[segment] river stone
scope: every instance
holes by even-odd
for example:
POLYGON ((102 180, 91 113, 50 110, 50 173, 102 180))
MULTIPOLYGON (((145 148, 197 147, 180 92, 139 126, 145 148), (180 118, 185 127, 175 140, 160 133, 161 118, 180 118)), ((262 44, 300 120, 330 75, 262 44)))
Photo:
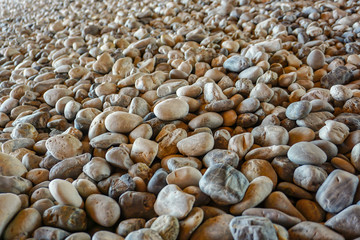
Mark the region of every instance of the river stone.
POLYGON ((104 231, 104 230, 102 231, 98 231, 92 236, 92 240, 103 240, 107 239, 112 240, 124 240, 124 238, 115 233, 108 231, 104 231))
POLYGON ((234 217, 229 224, 232 235, 235 240, 277 240, 276 230, 273 226, 271 221, 265 217, 247 216, 243 216, 239 217, 234 217))
POLYGON ((291 120, 296 120, 305 118, 311 111, 312 107, 312 106, 309 101, 303 100, 304 101, 300 101, 292 103, 287 107, 286 112, 286 117, 290 119, 291 120))
POLYGON ((323 67, 325 63, 325 57, 323 52, 317 49, 316 49, 312 51, 311 51, 306 60, 307 64, 315 70, 316 70, 323 67))
POLYGON ((62 160, 51 167, 49 174, 49 180, 52 180, 58 178, 63 179, 70 178, 75 179, 82 173, 83 167, 83 166, 89 162, 91 158, 91 154, 89 153, 85 153, 80 155, 62 160))
POLYGON ((18 212, 21 208, 21 202, 20 198, 16 195, 11 193, 0 193, 0 235, 1 237, 3 232, 4 232, 7 225, 18 212))
POLYGON ((154 109, 154 113, 159 120, 170 121, 180 119, 186 116, 189 112, 189 107, 188 103, 182 100, 178 99, 167 99, 157 104, 154 109))
POLYGON ((130 169, 131 166, 135 164, 134 163, 130 157, 130 154, 128 149, 124 147, 120 146, 121 147, 114 147, 108 150, 106 153, 105 157, 106 161, 110 163, 110 165, 126 170, 130 169))
POLYGON ((190 212, 186 218, 179 222, 180 226, 180 229, 178 237, 179 240, 185 240, 189 239, 191 235, 197 228, 202 222, 204 217, 204 212, 201 208, 197 207, 194 207, 191 212, 190 212))
POLYGON ((326 226, 329 227, 343 235, 346 239, 352 239, 360 237, 360 229, 356 226, 359 226, 360 222, 360 205, 356 204, 358 205, 353 205, 346 208, 342 211, 331 218, 327 221, 325 223, 326 226))
POLYGON ((258 66, 252 66, 242 71, 238 76, 240 78, 245 78, 249 79, 254 83, 256 83, 257 80, 264 72, 262 68, 258 66))
POLYGON ((352 174, 342 170, 337 169, 330 173, 330 174, 322 185, 321 185, 316 194, 316 199, 320 206, 326 211, 331 213, 335 213, 339 212, 353 203, 354 196, 359 182, 359 180, 356 176, 352 174))
POLYGON ((25 208, 20 211, 13 219, 9 224, 6 229, 4 233, 3 238, 5 240, 18 239, 30 237, 30 234, 36 229, 40 227, 41 227, 41 223, 42 219, 40 213, 34 208, 25 208))
POLYGON ((109 187, 108 192, 108 196, 109 196, 114 199, 118 199, 120 195, 127 191, 131 191, 135 190, 136 186, 136 183, 135 183, 133 178, 128 174, 125 174, 120 177, 116 177, 112 178, 109 187))
POLYGON ((147 191, 151 193, 158 194, 161 190, 161 189, 167 185, 166 179, 168 175, 168 173, 162 168, 161 168, 157 170, 151 178, 147 185, 147 191))
POLYGON ((147 228, 143 228, 143 229, 138 230, 130 233, 130 234, 126 236, 125 240, 163 240, 163 239, 158 232, 152 229, 147 228))
POLYGON ((338 149, 336 145, 328 141, 324 140, 315 140, 310 142, 312 143, 324 151, 327 156, 328 159, 330 159, 334 157, 338 154, 338 149))
POLYGON ((181 140, 177 143, 177 147, 181 153, 187 156, 200 156, 205 154, 214 148, 214 139, 212 135, 206 132, 201 132, 181 140))
POLYGON ((69 182, 64 180, 58 179, 56 179, 51 181, 49 185, 49 189, 51 194, 58 203, 61 204, 68 205, 76 207, 81 207, 83 203, 83 201, 81 197, 74 186, 69 182))
POLYGON ((319 136, 322 140, 326 140, 331 142, 335 144, 342 144, 349 134, 349 129, 345 124, 332 120, 328 120, 326 121, 325 122, 325 126, 320 129, 319 132, 319 136))
POLYGON ((15 126, 11 133, 11 137, 12 139, 25 138, 30 138, 36 140, 37 136, 38 138, 38 133, 35 127, 29 123, 20 123, 15 126))
POLYGON ((142 117, 138 116, 138 115, 125 112, 121 112, 120 111, 109 114, 106 118, 105 121, 105 126, 107 130, 111 132, 122 133, 128 133, 132 131, 134 129, 143 121, 142 117))
POLYGON ((111 174, 111 167, 109 163, 103 158, 99 157, 93 157, 90 161, 83 166, 83 172, 89 177, 93 180, 98 182, 110 176, 111 174))
POLYGON ((344 66, 339 66, 321 78, 321 86, 328 89, 335 85, 342 85, 346 84, 351 81, 352 77, 353 79, 353 74, 344 66))
POLYGON ((227 164, 235 168, 238 166, 239 162, 239 158, 237 154, 234 151, 222 149, 213 149, 204 156, 202 160, 205 167, 207 167, 207 168, 213 165, 218 163, 227 164))
POLYGON ((250 60, 247 58, 243 56, 239 55, 234 55, 229 58, 223 63, 223 67, 227 70, 233 72, 239 73, 249 67, 250 67, 250 60))
POLYGON ((316 192, 321 185, 326 179, 328 175, 326 171, 320 167, 309 165, 303 165, 299 167, 294 171, 294 178, 293 176, 294 183, 303 188, 309 191, 316 192))
POLYGON ((207 127, 211 129, 214 129, 220 127, 223 123, 223 118, 220 114, 213 112, 208 112, 200 115, 199 115, 191 120, 188 124, 191 129, 201 128, 203 127, 207 127))
POLYGON ((229 226, 229 224, 234 217, 231 215, 227 214, 223 214, 208 219, 200 225, 197 229, 191 236, 190 240, 216 240, 220 239, 225 240, 233 240, 233 239, 229 226))
POLYGON ((311 165, 320 165, 325 162, 326 162, 327 158, 327 156, 324 151, 323 152, 320 148, 313 144, 308 142, 300 142, 291 146, 287 154, 288 158, 293 162, 300 165, 310 164, 311 165))
POLYGON ((355 113, 340 113, 342 114, 337 115, 335 119, 334 117, 334 121, 337 121, 343 123, 349 127, 350 131, 353 131, 360 130, 360 115, 355 113))
POLYGON ((250 159, 252 160, 245 161, 241 166, 240 170, 245 176, 249 181, 251 181, 260 176, 265 176, 271 179, 271 182, 272 180, 274 188, 277 184, 277 175, 275 171, 269 162, 265 160, 261 159, 250 159))
POLYGON ((235 204, 242 200, 249 185, 249 182, 245 176, 241 172, 229 165, 225 164, 215 164, 208 168, 205 173, 200 180, 199 185, 200 189, 206 194, 210 196, 212 200, 218 204, 224 205, 235 204))
POLYGON ((48 151, 53 156, 57 159, 62 160, 82 154, 83 150, 83 147, 81 142, 77 138, 70 134, 60 134, 62 135, 57 135, 47 139, 45 144, 48 151), (66 151, 63 150, 66 149, 66 151))
POLYGON ((198 186, 200 180, 202 176, 201 172, 197 169, 193 167, 187 166, 179 168, 178 168, 173 171, 167 176, 166 180, 168 184, 174 184, 183 189, 189 186, 198 186))
POLYGON ((145 219, 139 218, 129 218, 131 219, 127 219, 120 222, 116 230, 116 233, 124 237, 125 237, 132 232, 138 230, 142 228, 144 228, 146 222, 145 219))
POLYGON ((195 197, 182 191, 179 187, 173 184, 171 184, 166 186, 159 192, 158 196, 154 205, 155 212, 159 215, 168 215, 173 216, 179 219, 185 218, 192 209, 193 205, 195 201, 195 197))
POLYGON ((146 139, 140 137, 135 140, 132 146, 130 154, 132 160, 136 163, 144 163, 150 166, 155 158, 158 152, 158 145, 159 144, 154 141, 146 139))
POLYGON ((176 217, 168 215, 161 215, 153 222, 150 228, 154 230, 159 233, 160 236, 164 239, 172 240, 176 240, 178 236, 180 227, 178 219, 176 217))
POLYGON ((43 223, 48 226, 57 227, 71 232, 78 231, 85 231, 87 226, 87 222, 86 215, 85 211, 83 209, 71 206, 61 205, 56 205, 46 210, 43 214, 43 223))
POLYGON ((118 220, 120 217, 120 207, 117 202, 113 199, 107 196, 99 194, 92 194, 86 199, 85 206, 86 211, 93 221, 102 226, 106 227, 110 227, 114 225, 118 220))
POLYGON ((67 240, 91 240, 91 236, 88 233, 84 232, 75 232, 77 233, 73 233, 66 238, 64 239, 67 240))
POLYGON ((62 240, 69 236, 70 234, 70 233, 66 231, 59 228, 51 227, 43 226, 45 227, 40 227, 35 230, 33 234, 33 238, 36 239, 47 239, 62 240))
POLYGON ((242 213, 243 216, 253 216, 264 217, 268 219, 274 223, 289 228, 301 222, 299 218, 291 216, 278 210, 269 208, 249 208, 242 213))
POLYGON ((265 176, 259 176, 250 182, 249 186, 246 191, 243 199, 238 203, 230 207, 230 213, 234 215, 240 215, 242 214, 244 210, 254 207, 261 203, 272 191, 274 185, 270 178, 269 178, 265 176))
POLYGON ((21 161, 20 161, 16 158, 8 154, 2 153, 0 153, 0 174, 4 176, 17 176, 19 177, 24 175, 27 171, 26 167, 23 165, 21 161))
POLYGON ((112 146, 118 145, 122 143, 128 143, 128 139, 126 135, 115 133, 107 132, 109 133, 104 133, 95 137, 90 140, 90 145, 94 148, 101 148, 106 149, 111 147, 112 146))
POLYGON ((228 150, 234 151, 239 156, 239 160, 243 160, 242 159, 251 148, 253 146, 254 142, 254 138, 252 134, 248 132, 240 134, 237 134, 230 138, 228 145, 228 150))
POLYGON ((29 191, 33 186, 32 182, 29 180, 21 177, 15 176, 0 176, 0 182, 2 183, 0 186, 0 192, 4 193, 8 193, 21 194, 29 192, 29 191))
POLYGON ((285 145, 288 143, 289 139, 289 135, 287 131, 284 127, 280 126, 273 125, 273 126, 269 125, 267 126, 259 126, 254 128, 251 132, 254 138, 254 143, 259 145, 263 147, 267 146, 278 145, 285 145))
POLYGON ((308 114, 305 118, 296 120, 296 124, 300 127, 306 127, 310 128, 315 131, 317 131, 321 129, 325 124, 325 121, 334 118, 334 116, 332 113, 322 111, 324 112, 312 112, 308 114))
POLYGON ((319 223, 312 222, 308 221, 304 221, 304 222, 299 223, 288 230, 290 239, 294 239, 305 240, 310 239, 317 240, 321 240, 325 239, 330 240, 344 240, 345 238, 339 234, 325 226, 319 223))
POLYGON ((154 204, 156 200, 156 196, 154 194, 147 192, 143 192, 127 191, 120 196, 119 200, 119 204, 121 208, 121 213, 124 217, 125 219, 134 218, 139 218, 150 219, 156 216, 156 214, 154 211, 154 204))
POLYGON ((272 145, 274 146, 262 147, 256 148, 249 151, 245 156, 245 160, 258 159, 270 160, 276 157, 282 156, 286 156, 287 153, 290 147, 291 146, 283 145, 272 145))

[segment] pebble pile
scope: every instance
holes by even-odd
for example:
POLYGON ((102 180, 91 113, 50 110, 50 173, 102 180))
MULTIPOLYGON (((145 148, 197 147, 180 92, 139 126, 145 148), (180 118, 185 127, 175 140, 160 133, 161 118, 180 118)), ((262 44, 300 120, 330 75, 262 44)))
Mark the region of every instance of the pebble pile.
POLYGON ((279 240, 294 239, 331 240, 360 239, 360 1, 214 0, 61 0, 1 0, 0 8, 0 239, 105 240, 228 240, 279 240))

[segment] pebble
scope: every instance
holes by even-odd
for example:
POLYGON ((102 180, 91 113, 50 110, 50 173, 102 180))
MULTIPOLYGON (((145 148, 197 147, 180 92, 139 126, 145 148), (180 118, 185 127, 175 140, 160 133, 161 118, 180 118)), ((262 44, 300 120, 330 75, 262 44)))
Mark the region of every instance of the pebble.
POLYGON ((80 207, 83 205, 83 201, 81 197, 74 186, 69 182, 64 180, 58 179, 53 179, 49 184, 49 189, 51 194, 58 203, 61 204, 68 205, 76 207, 80 207))
POLYGON ((308 164, 319 165, 323 163, 327 160, 327 157, 324 151, 320 150, 322 149, 316 146, 316 145, 309 142, 300 142, 291 146, 287 154, 288 157, 292 162, 296 164, 303 165, 308 164))
POLYGON ((254 143, 254 138, 252 134, 250 133, 243 133, 241 134, 237 134, 230 138, 228 145, 228 150, 234 151, 238 155, 240 160, 244 157, 249 150, 250 150, 254 143))
POLYGON ((360 220, 359 215, 360 207, 357 203, 357 205, 352 205, 346 208, 325 222, 325 226, 326 226, 332 229, 341 234, 347 239, 352 239, 357 238, 360 236, 360 232, 358 228, 354 228, 354 226, 358 226, 360 220))
POLYGON ((103 231, 98 231, 92 236, 92 240, 100 240, 105 239, 120 240, 124 240, 124 238, 120 236, 119 235, 108 231, 102 230, 103 231))
POLYGON ((212 135, 206 132, 201 132, 189 137, 183 139, 179 141, 176 145, 180 153, 181 153, 187 156, 201 156, 213 149, 214 145, 214 139, 212 135))
POLYGON ((84 210, 76 207, 63 205, 58 205, 47 209, 43 214, 43 223, 48 226, 57 227, 71 232, 78 231, 84 231, 87 227, 86 214, 84 210))
POLYGON ((277 184, 277 175, 275 171, 269 162, 265 160, 261 159, 252 159, 247 161, 246 161, 242 164, 241 168, 241 172, 245 175, 248 180, 251 181, 255 179, 260 176, 265 176, 269 178, 273 183, 274 188, 277 184))
POLYGON ((242 239, 246 240, 257 239, 277 239, 276 231, 272 223, 269 219, 264 217, 250 216, 242 216, 240 217, 236 217, 231 220, 230 225, 230 230, 234 239, 242 239))
POLYGON ((158 232, 152 229, 144 228, 136 231, 132 232, 128 235, 126 236, 125 240, 143 240, 147 239, 156 240, 161 240, 163 239, 158 232))
POLYGON ((278 145, 285 145, 287 144, 289 140, 289 136, 288 132, 284 127, 280 126, 273 125, 270 125, 266 126, 259 126, 254 128, 251 132, 254 138, 254 143, 259 145, 263 147, 267 146, 278 145))
POLYGON ((83 147, 81 142, 75 137, 69 134, 64 134, 60 135, 57 135, 50 138, 46 140, 46 144, 45 144, 48 151, 51 155, 60 160, 62 160, 79 155, 83 153, 83 147), (66 151, 63 150, 66 149, 66 151))
POLYGON ((247 58, 240 55, 233 55, 233 56, 229 58, 223 63, 223 67, 227 70, 233 72, 239 73, 246 69, 250 67, 250 60, 247 58))
POLYGON ((286 117, 290 119, 291 120, 296 120, 305 118, 311 112, 312 108, 312 107, 309 101, 303 100, 304 101, 300 101, 292 103, 287 107, 286 112, 286 117))
POLYGON ((135 140, 132 146, 130 154, 131 159, 136 163, 140 163, 138 162, 144 163, 150 166, 155 158, 158 152, 158 143, 155 143, 157 142, 146 139, 140 137, 135 140))
POLYGON ((189 186, 198 186, 202 175, 200 171, 193 167, 187 166, 179 168, 178 168, 173 171, 169 174, 167 175, 166 180, 167 184, 174 184, 183 189, 189 186))
POLYGON ((351 72, 344 66, 339 66, 321 78, 321 86, 328 89, 335 85, 341 85, 349 83, 353 76, 351 72))
POLYGON ((173 216, 181 220, 187 216, 191 210, 195 201, 195 197, 182 191, 179 187, 173 184, 171 184, 164 187, 159 193, 156 200, 154 207, 155 212, 159 215, 168 215, 173 216))
POLYGON ((163 239, 176 240, 179 234, 180 229, 180 225, 178 220, 176 217, 167 215, 161 215, 152 223, 150 229, 154 230, 159 233, 159 234, 162 238, 163 239))
POLYGON ((309 165, 302 165, 295 169, 293 179, 294 183, 303 188, 306 190, 313 192, 316 192, 320 186, 321 186, 328 176, 327 172, 320 167, 309 165))
POLYGON ((289 237, 292 239, 319 239, 317 240, 324 239, 329 239, 338 240, 345 239, 345 238, 334 231, 323 225, 318 223, 306 221, 299 223, 291 228, 289 230, 289 237))
POLYGON ((155 106, 154 111, 155 116, 161 120, 168 121, 170 121, 180 119, 185 117, 189 112, 189 107, 188 103, 180 99, 168 99, 159 103, 155 106))
POLYGON ((330 173, 323 184, 321 185, 316 194, 316 200, 325 211, 332 213, 336 213, 351 205, 353 201, 354 197, 359 181, 359 179, 354 175, 349 173, 342 170, 337 169, 330 173), (340 196, 341 191, 341 198, 340 196))
POLYGON ((130 132, 138 126, 143 120, 141 117, 135 114, 128 113, 124 112, 113 112, 115 113, 110 113, 105 119, 104 123, 107 130, 111 132, 120 133, 128 133, 130 132))
POLYGON ((227 164, 235 168, 237 168, 237 167, 239 163, 239 159, 238 155, 234 152, 230 150, 220 149, 213 149, 204 156, 202 161, 203 161, 204 166, 208 168, 213 165, 218 163, 227 164))
POLYGON ((156 214, 154 211, 154 204, 156 200, 156 196, 154 194, 146 192, 126 191, 128 192, 123 193, 119 198, 119 204, 121 208, 122 212, 122 216, 127 219, 130 218, 139 218, 150 219, 156 216, 156 214))
POLYGON ((104 195, 98 194, 92 194, 86 199, 85 206, 86 211, 93 221, 102 226, 107 227, 111 227, 117 222, 120 217, 120 207, 116 201, 111 198, 104 195))
POLYGON ((223 214, 208 219, 201 224, 191 236, 190 240, 213 240, 217 239, 232 240, 233 238, 230 229, 229 225, 231 221, 234 217, 231 215, 227 214, 223 214))
POLYGON ((306 63, 315 70, 316 70, 323 67, 325 63, 325 57, 324 53, 317 49, 316 49, 312 51, 311 51, 307 58, 306 63))
POLYGON ((3 234, 7 226, 15 215, 20 211, 21 207, 21 202, 20 198, 16 195, 12 193, 1 193, 0 196, 0 206, 1 204, 0 211, 0 236, 3 234))
POLYGON ((199 186, 202 192, 210 196, 211 199, 218 204, 223 205, 236 204, 242 200, 249 185, 248 179, 239 171, 229 165, 225 164, 216 164, 209 167, 201 178, 199 182, 199 186))
POLYGON ((345 124, 332 120, 328 120, 326 121, 325 122, 325 126, 320 129, 319 131, 319 135, 320 139, 329 141, 335 144, 342 144, 345 140, 349 134, 349 129, 345 124))
POLYGON ((180 226, 179 232, 178 239, 181 240, 189 239, 191 235, 197 228, 202 222, 204 217, 204 212, 201 208, 197 207, 194 207, 187 217, 179 222, 179 228, 180 226))
POLYGON ((19 177, 24 175, 27 171, 26 167, 17 159, 16 158, 4 153, 0 153, 0 171, 1 175, 6 176, 17 176, 19 177))
POLYGON ((33 232, 33 238, 38 239, 49 239, 53 238, 54 239, 63 239, 67 238, 70 234, 70 233, 66 231, 59 228, 43 226, 38 228, 33 232))

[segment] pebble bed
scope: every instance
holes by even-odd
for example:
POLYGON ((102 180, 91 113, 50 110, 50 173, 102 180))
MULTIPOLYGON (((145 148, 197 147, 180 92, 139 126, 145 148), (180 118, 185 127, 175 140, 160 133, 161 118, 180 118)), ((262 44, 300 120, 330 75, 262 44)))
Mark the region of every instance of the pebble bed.
POLYGON ((122 0, 1 0, 0 8, 0 239, 103 240, 220 240, 236 239, 247 240, 303 239, 322 240, 360 239, 360 8, 359 1, 320 1, 178 0, 169 1, 155 0, 134 1, 122 0))

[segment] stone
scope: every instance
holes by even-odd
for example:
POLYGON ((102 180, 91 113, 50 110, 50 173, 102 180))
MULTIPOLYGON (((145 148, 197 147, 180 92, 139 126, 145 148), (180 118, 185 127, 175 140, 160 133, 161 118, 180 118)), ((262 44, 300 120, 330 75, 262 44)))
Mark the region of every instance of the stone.
POLYGON ((346 208, 325 222, 325 226, 329 227, 334 230, 338 232, 342 235, 347 239, 354 239, 360 237, 360 232, 358 228, 353 226, 358 226, 360 223, 359 213, 360 211, 360 205, 356 204, 358 205, 352 205, 346 208))
POLYGON ((292 239, 313 239, 320 240, 324 239, 335 240, 344 240, 345 238, 339 234, 325 226, 321 224, 307 221, 306 221, 299 223, 291 228, 289 230, 289 237, 292 239))
POLYGON ((287 107, 286 112, 286 117, 290 119, 291 120, 296 120, 305 118, 311 112, 312 106, 309 101, 303 100, 304 101, 300 101, 292 103, 287 107))
POLYGON ((29 123, 20 123, 15 126, 11 133, 11 137, 12 139, 25 138, 30 138, 36 140, 37 136, 38 138, 38 133, 35 127, 29 123))
POLYGON ((191 235, 197 228, 202 222, 204 217, 204 212, 201 208, 197 207, 194 207, 187 217, 179 222, 179 228, 180 226, 178 238, 180 240, 184 240, 189 239, 191 235))
POLYGON ((173 170, 166 178, 167 185, 168 184, 174 184, 183 189, 189 186, 198 186, 202 175, 200 171, 193 167, 187 166, 173 170))
POLYGON ((296 207, 303 215, 308 221, 315 222, 319 222, 319 223, 324 221, 326 213, 321 207, 319 204, 314 201, 306 199, 301 199, 296 202, 296 207))
POLYGON ((204 113, 192 119, 188 124, 191 129, 201 128, 203 127, 207 127, 211 129, 214 129, 220 127, 223 123, 223 118, 220 114, 213 112, 207 112, 209 113, 204 113))
POLYGON ((214 139, 212 135, 208 133, 204 132, 201 133, 198 133, 189 137, 185 138, 181 140, 177 143, 177 147, 179 150, 179 152, 187 156, 200 156, 205 154, 214 148, 214 139))
POLYGON ((239 163, 239 158, 237 154, 234 151, 222 149, 213 149, 204 156, 202 160, 205 167, 209 168, 211 166, 218 163, 227 164, 235 168, 237 168, 237 167, 239 163))
POLYGON ((231 221, 234 217, 231 215, 227 214, 223 214, 208 219, 201 224, 191 236, 190 240, 217 240, 215 239, 231 240, 233 239, 229 226, 229 225, 231 221))
POLYGON ((330 94, 333 99, 337 101, 345 101, 351 98, 352 98, 353 94, 351 89, 345 86, 341 85, 335 85, 330 88, 330 94))
POLYGON ((360 115, 356 113, 342 113, 338 115, 334 118, 334 121, 337 121, 343 123, 349 127, 350 131, 360 130, 360 115))
POLYGON ((332 113, 328 112, 310 112, 305 118, 296 120, 296 124, 300 127, 306 127, 310 128, 314 131, 318 131, 319 130, 325 125, 325 121, 334 118, 334 116, 332 113))
POLYGON ((27 171, 26 167, 22 164, 23 163, 16 158, 8 154, 4 153, 0 153, 0 174, 4 176, 17 176, 19 177, 24 175, 27 171))
POLYGON ((288 143, 289 139, 289 135, 287 131, 284 127, 280 126, 273 125, 269 125, 267 126, 259 126, 254 128, 251 132, 254 138, 254 143, 259 145, 263 147, 275 145, 285 145, 288 143))
POLYGON ((253 89, 251 91, 249 97, 252 98, 258 99, 261 102, 269 102, 274 95, 274 91, 264 83, 257 83, 253 89))
POLYGON ((121 208, 121 212, 122 216, 126 219, 133 218, 139 218, 150 219, 156 216, 156 214, 154 211, 154 205, 156 200, 156 196, 154 194, 147 192, 142 192, 128 191, 124 193, 119 197, 119 204, 121 208))
POLYGON ((324 183, 321 185, 316 194, 316 200, 324 210, 331 213, 335 213, 339 212, 349 206, 353 203, 354 196, 359 182, 359 179, 354 175, 345 171, 337 169, 337 170, 332 171, 326 179, 324 183))
POLYGON ((139 115, 118 111, 120 112, 115 112, 111 113, 106 117, 105 122, 105 126, 107 130, 111 132, 122 133, 128 133, 132 131, 134 129, 143 121, 142 117, 138 116, 139 115))
POLYGON ((48 151, 51 155, 60 160, 62 160, 82 154, 83 150, 83 148, 82 144, 77 138, 72 135, 68 134, 63 134, 61 135, 57 135, 47 139, 45 144, 48 151), (66 151, 63 150, 66 149, 66 151))
POLYGON ((106 227, 110 227, 114 225, 118 220, 120 217, 120 207, 116 201, 109 197, 104 195, 98 194, 92 194, 86 199, 85 206, 86 211, 89 216, 93 221, 102 226, 106 227))
POLYGON ((140 229, 145 227, 145 219, 139 218, 130 218, 132 219, 127 219, 120 222, 115 232, 123 237, 125 237, 132 232, 140 229))
POLYGON ((107 132, 109 133, 104 133, 95 137, 90 140, 90 145, 94 148, 101 148, 106 149, 111 147, 112 146, 120 145, 122 143, 128 143, 128 139, 127 136, 124 135, 119 133, 115 133, 107 132))
POLYGON ((124 238, 112 232, 106 231, 102 230, 104 231, 98 231, 92 236, 92 240, 101 240, 105 239, 118 240, 124 240, 124 238))
POLYGON ((264 72, 262 68, 258 66, 252 66, 242 71, 238 76, 240 78, 246 78, 251 80, 253 84, 254 83, 257 81, 257 80, 264 72))
POLYGON ((167 215, 161 215, 152 223, 150 229, 154 230, 159 233, 159 235, 163 238, 161 239, 176 240, 177 238, 179 233, 180 227, 178 219, 176 217, 167 215))
POLYGON ((158 232, 152 229, 147 228, 143 228, 143 229, 138 230, 130 233, 125 239, 126 240, 163 240, 163 239, 158 232))
POLYGON ((250 60, 247 58, 240 55, 233 55, 233 56, 229 58, 223 63, 223 67, 227 70, 233 72, 239 73, 249 67, 250 67, 250 60))
POLYGON ((347 113, 351 113, 358 114, 360 113, 360 106, 359 108, 360 97, 353 97, 346 101, 343 106, 343 112, 347 113))
POLYGON ((325 56, 323 52, 317 49, 316 49, 312 51, 311 51, 306 60, 307 64, 315 70, 316 70, 323 67, 325 63, 325 56))
POLYGON ((91 153, 85 153, 74 157, 68 158, 58 162, 54 165, 51 168, 49 174, 49 180, 53 180, 57 178, 64 179, 69 178, 76 179, 83 171, 83 166, 89 162, 91 157, 91 153))
POLYGON ((338 149, 336 145, 328 141, 324 140, 315 140, 310 142, 312 143, 324 151, 327 156, 328 159, 330 159, 334 157, 338 154, 338 149))
POLYGON ((210 196, 212 200, 221 205, 225 205, 236 204, 242 200, 249 185, 249 182, 246 178, 242 173, 231 166, 226 164, 215 164, 208 168, 205 173, 200 180, 199 185, 200 189, 206 194, 210 196))
POLYGON ((93 180, 98 182, 110 176, 111 172, 111 167, 109 163, 104 159, 100 157, 94 157, 87 163, 83 166, 83 172, 93 180))
POLYGON ((313 144, 309 142, 300 142, 291 146, 287 154, 287 155, 290 160, 296 164, 303 165, 308 164, 319 165, 323 163, 327 160, 327 156, 324 151, 323 152, 320 148, 313 144))
POLYGON ((61 205, 57 205, 47 209, 43 214, 43 223, 48 226, 57 227, 71 232, 78 231, 85 231, 87 227, 87 223, 86 214, 83 209, 71 206, 61 205))
POLYGON ((326 121, 325 122, 325 126, 320 129, 319 132, 319 136, 322 140, 326 140, 331 142, 335 144, 342 144, 349 134, 349 129, 345 124, 332 120, 328 120, 326 121))
POLYGON ((177 120, 185 117, 189 112, 189 106, 185 101, 178 99, 167 99, 157 104, 154 109, 154 114, 157 115, 155 116, 161 120, 168 121, 177 120))
POLYGON ((269 208, 249 208, 242 213, 243 216, 253 216, 264 217, 268 219, 274 223, 289 228, 301 222, 299 218, 291 216, 278 210, 269 208))
POLYGON ((234 151, 238 156, 240 161, 241 160, 251 148, 253 146, 254 142, 254 138, 252 134, 250 133, 243 133, 241 134, 237 134, 230 138, 228 145, 228 150, 234 151))
POLYGON ((167 185, 167 183, 166 179, 168 175, 168 173, 163 169, 161 168, 157 170, 151 178, 147 185, 147 191, 151 193, 158 194, 161 190, 161 189, 167 185))
POLYGON ((131 149, 130 156, 133 161, 137 163, 141 162, 146 164, 150 166, 155 158, 158 152, 158 143, 155 143, 157 142, 146 139, 140 137, 135 140, 133 144, 131 149))
POLYGON ((263 239, 276 240, 277 238, 276 231, 272 224, 270 220, 264 217, 248 216, 243 216, 239 217, 236 217, 232 219, 229 225, 230 226, 230 230, 234 239, 238 240, 242 239, 246 240, 263 239))
POLYGON ((325 75, 321 78, 321 86, 328 89, 335 85, 343 85, 349 83, 353 77, 353 74, 344 66, 340 66, 336 68, 329 73, 325 75))
MULTIPOLYGON (((290 147, 291 146, 283 145, 274 145, 272 146, 264 147, 260 147, 250 150, 245 156, 245 160, 258 159, 270 160, 276 157, 282 156, 286 156, 287 153, 290 147)), ((290 132, 289 134, 289 139, 290 137, 290 132)))
POLYGON ((64 239, 70 235, 70 233, 66 231, 59 228, 43 226, 36 229, 33 233, 33 238, 38 239, 53 239, 60 240, 64 239))
POLYGON ((239 203, 235 204, 230 207, 230 213, 234 215, 240 215, 245 211, 250 208, 254 207, 261 203, 272 191, 274 185, 270 178, 269 178, 265 176, 259 176, 254 179, 250 182, 249 186, 246 191, 244 197, 239 203))
POLYGON ((182 191, 179 187, 173 184, 171 184, 166 186, 159 192, 158 196, 154 205, 155 212, 159 215, 168 215, 173 216, 179 219, 182 219, 186 217, 192 209, 193 205, 195 201, 195 197, 182 191))
POLYGON ((76 207, 80 207, 83 205, 83 201, 81 197, 74 186, 69 182, 64 180, 58 179, 56 179, 51 181, 49 185, 49 189, 51 194, 58 203, 61 204, 68 205, 76 207))
POLYGON ((20 198, 16 195, 12 193, 0 193, 0 237, 3 234, 8 224, 21 208, 21 202, 20 198))
POLYGON ((295 169, 293 180, 294 178, 294 183, 303 188, 307 190, 312 192, 316 192, 326 179, 328 175, 327 172, 320 167, 309 165, 302 165, 295 169))
POLYGON ((275 171, 269 162, 265 160, 261 159, 250 159, 252 160, 245 161, 241 166, 241 170, 240 170, 246 177, 250 182, 260 176, 265 176, 269 178, 273 183, 274 188, 277 184, 277 175, 275 171))

